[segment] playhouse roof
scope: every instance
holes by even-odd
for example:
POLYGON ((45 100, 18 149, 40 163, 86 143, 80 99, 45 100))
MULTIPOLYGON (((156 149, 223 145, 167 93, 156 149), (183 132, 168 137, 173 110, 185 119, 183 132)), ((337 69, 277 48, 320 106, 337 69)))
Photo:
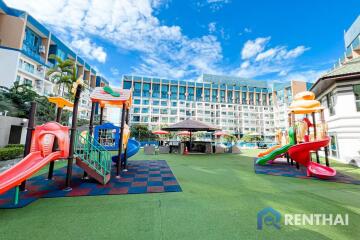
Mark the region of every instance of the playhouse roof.
POLYGON ((132 96, 132 91, 127 89, 113 88, 112 87, 113 92, 120 94, 120 96, 114 96, 104 91, 103 87, 96 87, 93 91, 90 96, 91 101, 94 102, 99 103, 102 107, 109 106, 118 107, 122 108, 123 104, 125 104, 127 108, 131 108, 132 96))

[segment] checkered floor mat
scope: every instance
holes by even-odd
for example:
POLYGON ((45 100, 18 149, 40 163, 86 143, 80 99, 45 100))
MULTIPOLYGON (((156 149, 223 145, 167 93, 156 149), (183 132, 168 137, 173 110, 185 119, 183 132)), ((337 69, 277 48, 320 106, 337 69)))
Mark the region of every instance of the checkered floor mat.
POLYGON ((54 180, 46 180, 47 173, 27 180, 27 191, 20 193, 20 199, 17 205, 13 205, 15 189, 12 189, 6 193, 0 196, 0 208, 18 208, 23 207, 40 198, 71 197, 80 196, 110 195, 129 194, 172 192, 181 192, 182 190, 166 161, 161 160, 155 161, 128 161, 128 172, 122 172, 120 180, 115 178, 115 167, 113 167, 112 177, 109 183, 102 185, 91 179, 87 180, 82 179, 83 173, 82 169, 74 165, 72 181, 72 191, 63 191, 66 174, 66 167, 54 171, 54 180))
POLYGON ((278 161, 277 159, 274 163, 270 164, 262 165, 257 165, 256 162, 256 157, 254 160, 254 165, 255 173, 260 174, 265 174, 279 176, 293 177, 297 178, 308 179, 313 179, 334 182, 360 185, 360 180, 355 179, 338 171, 335 177, 328 179, 325 180, 314 177, 308 177, 306 174, 306 168, 300 165, 300 169, 297 169, 294 162, 294 165, 287 164, 286 160, 278 161))

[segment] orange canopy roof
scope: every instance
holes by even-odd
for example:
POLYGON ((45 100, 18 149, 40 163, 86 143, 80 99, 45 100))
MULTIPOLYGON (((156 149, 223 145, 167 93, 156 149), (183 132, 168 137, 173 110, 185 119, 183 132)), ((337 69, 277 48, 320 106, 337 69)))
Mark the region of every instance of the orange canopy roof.
POLYGON ((100 107, 110 106, 122 108, 123 104, 125 104, 128 109, 131 107, 132 99, 132 91, 127 89, 113 88, 112 89, 114 93, 117 93, 121 95, 119 96, 114 96, 104 91, 103 87, 96 87, 93 91, 90 96, 91 101, 94 102, 98 103, 102 106, 100 107))

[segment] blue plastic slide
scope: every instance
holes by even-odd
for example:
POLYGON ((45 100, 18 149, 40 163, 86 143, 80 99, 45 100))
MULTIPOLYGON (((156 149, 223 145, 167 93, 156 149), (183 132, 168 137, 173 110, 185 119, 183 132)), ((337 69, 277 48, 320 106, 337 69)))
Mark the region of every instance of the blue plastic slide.
MULTIPOLYGON (((126 152, 127 154, 127 158, 129 158, 136 154, 139 151, 140 147, 140 142, 137 141, 129 138, 126 152)), ((116 155, 112 157, 112 161, 115 162, 117 161, 118 157, 117 155, 116 155)), ((121 161, 125 160, 124 159, 124 153, 122 153, 121 157, 121 161)))

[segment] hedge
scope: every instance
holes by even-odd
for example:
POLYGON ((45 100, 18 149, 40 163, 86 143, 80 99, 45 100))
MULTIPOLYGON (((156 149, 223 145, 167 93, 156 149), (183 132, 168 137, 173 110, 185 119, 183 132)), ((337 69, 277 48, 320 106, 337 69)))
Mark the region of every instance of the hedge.
POLYGON ((24 144, 9 144, 4 147, 5 148, 15 148, 19 147, 20 148, 24 148, 24 144))
POLYGON ((24 151, 24 148, 22 147, 8 147, 4 148, 0 148, 0 161, 5 160, 15 159, 16 158, 22 155, 24 151))

